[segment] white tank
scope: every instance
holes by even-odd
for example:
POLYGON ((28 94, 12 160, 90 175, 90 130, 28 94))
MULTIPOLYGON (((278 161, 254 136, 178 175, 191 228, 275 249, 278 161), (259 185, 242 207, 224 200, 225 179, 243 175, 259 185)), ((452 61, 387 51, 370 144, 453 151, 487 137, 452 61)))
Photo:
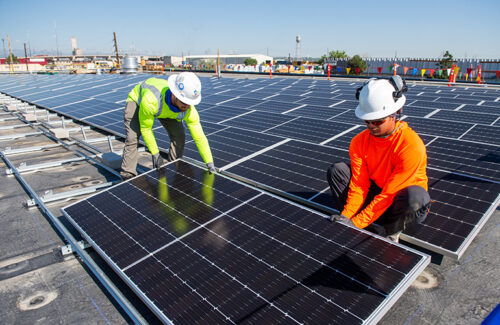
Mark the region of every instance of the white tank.
POLYGON ((136 57, 133 57, 127 56, 123 58, 122 68, 121 66, 122 73, 136 73, 138 69, 138 65, 136 57))

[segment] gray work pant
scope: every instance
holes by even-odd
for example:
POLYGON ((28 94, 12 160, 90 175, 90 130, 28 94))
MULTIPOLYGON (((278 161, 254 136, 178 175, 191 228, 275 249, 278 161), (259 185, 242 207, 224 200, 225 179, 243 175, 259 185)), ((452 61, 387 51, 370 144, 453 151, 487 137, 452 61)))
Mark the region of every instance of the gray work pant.
MULTIPOLYGON (((139 137, 141 136, 139 119, 138 116, 139 109, 136 103, 132 101, 129 101, 126 106, 124 116, 124 122, 126 130, 126 136, 121 167, 122 171, 135 175, 138 175, 136 170, 138 159, 138 147, 139 137)), ((185 140, 185 130, 182 122, 175 119, 158 119, 168 133, 170 140, 170 146, 167 161, 172 161, 183 156, 185 140)))
MULTIPOLYGON (((412 185, 398 191, 391 206, 376 220, 376 223, 384 227, 386 235, 390 235, 411 228, 417 223, 423 222, 427 216, 431 203, 430 197, 427 191, 419 185, 412 185)), ((327 171, 327 178, 336 206, 340 213, 344 208, 348 195, 349 185, 351 177, 351 166, 344 162, 339 162, 330 166, 327 171)), ((364 203, 359 211, 365 208, 381 190, 372 180, 369 191, 364 203)))

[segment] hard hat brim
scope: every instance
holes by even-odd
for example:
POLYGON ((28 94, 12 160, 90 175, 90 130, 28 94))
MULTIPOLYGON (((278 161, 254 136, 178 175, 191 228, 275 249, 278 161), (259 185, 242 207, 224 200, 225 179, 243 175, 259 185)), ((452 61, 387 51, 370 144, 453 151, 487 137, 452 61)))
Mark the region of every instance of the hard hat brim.
POLYGON ((371 112, 367 113, 362 110, 359 104, 357 106, 355 110, 355 114, 359 119, 367 121, 381 119, 391 115, 395 113, 402 108, 406 101, 406 98, 403 94, 394 104, 389 107, 384 107, 384 109, 375 112, 371 112))
POLYGON ((187 98, 174 86, 177 78, 178 74, 173 74, 168 77, 168 82, 169 88, 176 98, 183 102, 184 103, 190 105, 196 105, 200 103, 201 101, 201 95, 199 96, 195 99, 194 100, 187 98))

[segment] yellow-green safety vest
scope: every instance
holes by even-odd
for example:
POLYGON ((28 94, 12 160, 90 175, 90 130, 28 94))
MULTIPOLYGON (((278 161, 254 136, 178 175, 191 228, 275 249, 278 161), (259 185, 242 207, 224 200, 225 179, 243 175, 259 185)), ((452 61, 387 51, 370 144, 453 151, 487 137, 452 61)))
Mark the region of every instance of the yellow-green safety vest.
POLYGON ((185 122, 189 129, 192 137, 204 162, 208 164, 213 162, 212 154, 206 137, 204 133, 200 122, 200 118, 195 106, 191 106, 187 111, 176 113, 170 109, 165 100, 165 92, 169 89, 167 80, 156 78, 150 78, 135 86, 128 95, 127 102, 134 101, 139 106, 139 115, 138 113, 141 134, 151 154, 154 155, 159 152, 152 128, 154 123, 154 118, 165 118, 181 120, 185 122))

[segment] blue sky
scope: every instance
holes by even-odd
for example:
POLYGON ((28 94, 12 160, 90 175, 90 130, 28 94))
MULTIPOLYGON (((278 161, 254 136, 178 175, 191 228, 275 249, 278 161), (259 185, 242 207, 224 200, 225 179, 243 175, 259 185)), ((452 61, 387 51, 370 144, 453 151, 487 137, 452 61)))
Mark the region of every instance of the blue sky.
POLYGON ((7 33, 10 37, 13 50, 18 54, 24 53, 23 42, 29 44, 34 53, 55 53, 58 46, 60 53, 69 54, 71 50, 70 37, 76 37, 79 48, 86 54, 113 52, 113 31, 117 34, 119 51, 128 54, 184 55, 191 54, 216 54, 219 47, 221 54, 238 54, 257 53, 281 56, 295 55, 295 36, 301 35, 301 56, 319 57, 329 50, 344 50, 350 55, 358 54, 376 57, 418 57, 439 57, 448 49, 455 57, 480 58, 500 58, 500 43, 498 34, 500 30, 500 0, 467 1, 463 0, 406 1, 402 0, 314 1, 221 1, 217 0, 203 1, 72 1, 26 1, 0 0, 0 33, 7 49, 7 33))

